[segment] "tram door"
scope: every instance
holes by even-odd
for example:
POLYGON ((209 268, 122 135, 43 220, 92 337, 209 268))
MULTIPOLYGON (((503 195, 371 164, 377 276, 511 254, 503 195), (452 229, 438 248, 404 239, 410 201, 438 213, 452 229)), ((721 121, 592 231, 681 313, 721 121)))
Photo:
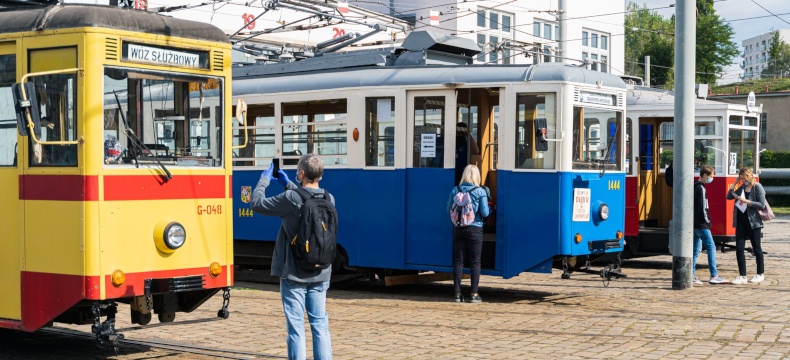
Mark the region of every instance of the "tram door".
POLYGON ((657 227, 666 228, 671 220, 672 200, 672 189, 666 184, 665 171, 672 159, 672 123, 662 118, 641 118, 639 124, 639 167, 639 220, 643 227, 657 227))
POLYGON ((11 43, 0 43, 0 204, 4 204, 0 209, 0 228, 4 232, 0 238, 0 262, 8 272, 0 277, 0 291, 4 292, 4 300, 0 302, 0 319, 21 320, 20 278, 20 247, 18 230, 20 209, 19 205, 19 184, 18 161, 19 149, 24 148, 17 141, 26 139, 17 137, 17 129, 11 90, 12 84, 16 82, 16 66, 15 44, 11 43))
POLYGON ((452 227, 446 212, 446 206, 454 176, 456 105, 454 90, 437 90, 407 92, 407 130, 405 191, 406 200, 405 259, 406 264, 439 266, 448 267, 452 265, 452 227))

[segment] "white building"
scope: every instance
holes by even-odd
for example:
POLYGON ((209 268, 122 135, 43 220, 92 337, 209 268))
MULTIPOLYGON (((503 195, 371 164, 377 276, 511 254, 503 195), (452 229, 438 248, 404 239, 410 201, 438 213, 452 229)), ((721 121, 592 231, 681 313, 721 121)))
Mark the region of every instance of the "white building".
MULTIPOLYGON (((559 61, 559 41, 558 1, 540 1, 517 0, 513 2, 493 1, 468 1, 424 0, 419 2, 406 2, 354 3, 382 13, 404 18, 411 17, 415 23, 414 30, 432 30, 438 33, 451 34, 469 38, 477 42, 484 51, 476 57, 479 63, 533 63, 541 61, 559 61), (431 21, 431 12, 439 17, 431 21)), ((623 0, 565 0, 568 35, 564 57, 571 63, 578 63, 584 60, 591 61, 590 68, 623 75, 624 65, 624 26, 625 4, 623 0)))
MULTIPOLYGON (((755 79, 759 79, 763 70, 768 67, 770 56, 769 52, 774 32, 769 32, 764 34, 743 40, 742 44, 743 48, 741 68, 745 71, 742 76, 743 80, 755 79)), ((786 42, 790 42, 790 29, 783 29, 781 30, 776 30, 779 34, 780 39, 786 42)))

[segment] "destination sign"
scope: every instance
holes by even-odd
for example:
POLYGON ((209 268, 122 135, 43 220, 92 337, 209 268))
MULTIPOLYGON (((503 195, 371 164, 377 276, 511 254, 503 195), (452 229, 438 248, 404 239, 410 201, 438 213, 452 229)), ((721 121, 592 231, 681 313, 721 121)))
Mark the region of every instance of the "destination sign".
POLYGON ((590 92, 586 92, 582 91, 580 94, 580 102, 599 104, 600 105, 605 105, 614 106, 614 95, 600 93, 590 92))
POLYGON ((144 62, 167 66, 178 66, 194 68, 208 68, 206 53, 200 53, 190 52, 168 48, 163 48, 145 45, 128 43, 124 43, 123 52, 123 60, 128 61, 144 62))

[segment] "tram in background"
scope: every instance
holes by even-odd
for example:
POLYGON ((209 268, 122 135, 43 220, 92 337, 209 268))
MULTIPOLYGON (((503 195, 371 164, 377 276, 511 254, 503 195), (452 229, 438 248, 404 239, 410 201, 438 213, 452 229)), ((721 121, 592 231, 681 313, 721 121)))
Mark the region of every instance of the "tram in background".
MULTIPOLYGON (((629 85, 627 103, 628 162, 626 168, 626 246, 623 257, 633 257, 669 254, 669 224, 672 218, 672 188, 667 185, 665 174, 668 166, 673 161, 674 99, 673 92, 636 85, 629 85)), ((697 98, 695 102, 694 146, 694 178, 699 178, 699 167, 706 164, 714 167, 716 174, 712 183, 706 185, 711 219, 711 231, 716 245, 723 246, 734 241, 735 230, 732 226, 733 201, 725 198, 728 187, 737 180, 739 168, 749 167, 758 175, 759 169, 760 108, 750 108, 745 105, 724 103, 697 98)))
POLYGON ((191 312, 223 288, 227 297, 219 316, 227 317, 228 291, 233 281, 230 146, 230 44, 225 34, 214 26, 116 7, 81 5, 29 6, 0 11, 0 156, 1 211, 0 261, 7 271, 0 279, 0 327, 32 332, 55 322, 91 325, 99 343, 117 348, 118 335, 114 327, 117 303, 129 303, 132 323, 146 325, 155 312, 161 322, 172 322, 177 312, 191 312))
MULTIPOLYGON (((446 208, 451 188, 456 185, 456 123, 466 122, 482 152, 465 159, 481 168, 482 181, 490 190, 494 213, 484 228, 482 273, 509 278, 524 272, 551 273, 553 267, 572 270, 591 258, 623 250, 625 186, 625 83, 617 76, 562 64, 518 65, 471 65, 479 49, 473 41, 425 32, 413 32, 400 48, 331 54, 287 64, 252 65, 234 68, 234 97, 248 102, 249 141, 234 154, 234 216, 235 262, 240 265, 269 266, 281 219, 251 213, 248 202, 261 173, 277 157, 292 180, 300 154, 318 153, 327 165, 321 185, 336 197, 339 216, 338 250, 334 274, 363 273, 372 281, 389 285, 424 274, 428 277, 452 272, 452 228, 446 208)), ((235 127, 234 143, 244 145, 243 129, 235 127)), ((266 194, 271 197, 282 191, 279 186, 270 186, 266 194)))

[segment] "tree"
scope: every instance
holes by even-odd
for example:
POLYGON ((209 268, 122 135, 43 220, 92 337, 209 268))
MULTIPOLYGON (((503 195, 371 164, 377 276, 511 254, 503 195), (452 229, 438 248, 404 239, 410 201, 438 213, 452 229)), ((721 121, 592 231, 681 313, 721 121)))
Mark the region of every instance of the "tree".
POLYGON ((773 34, 769 51, 770 60, 768 66, 762 71, 761 76, 763 78, 774 78, 778 77, 783 78, 785 74, 790 73, 790 45, 781 39, 777 30, 773 34))
POLYGON ((644 58, 649 55, 651 59, 651 85, 672 85, 673 75, 672 69, 674 61, 674 19, 666 19, 656 12, 649 9, 647 5, 640 6, 632 2, 627 5, 628 13, 625 17, 625 49, 626 73, 631 75, 644 77, 644 67, 637 65, 644 62, 644 58))
POLYGON ((697 0, 696 53, 696 81, 699 83, 714 83, 725 67, 729 65, 734 57, 739 54, 738 45, 731 40, 735 34, 730 24, 722 22, 721 18, 716 14, 713 5, 713 0, 697 0))

